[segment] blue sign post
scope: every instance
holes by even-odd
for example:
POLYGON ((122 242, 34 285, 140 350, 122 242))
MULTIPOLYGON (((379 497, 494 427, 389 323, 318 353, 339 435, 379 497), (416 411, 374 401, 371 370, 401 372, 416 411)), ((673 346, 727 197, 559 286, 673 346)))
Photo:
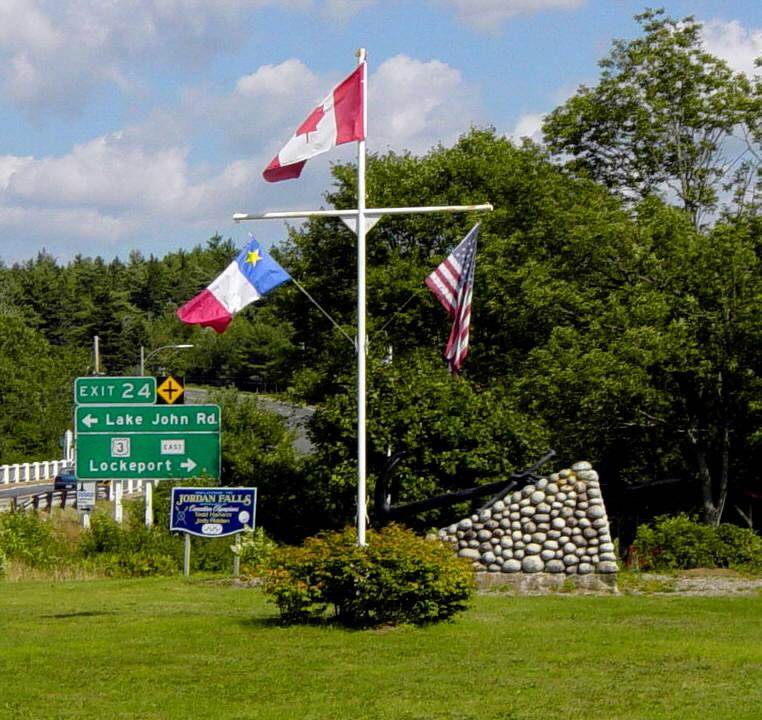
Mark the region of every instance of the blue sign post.
MULTIPOLYGON (((255 529, 257 488, 245 487, 172 487, 170 530, 185 533, 185 550, 184 573, 187 577, 190 567, 190 535, 209 538, 230 536, 255 529)), ((237 574, 237 556, 233 572, 237 574)))

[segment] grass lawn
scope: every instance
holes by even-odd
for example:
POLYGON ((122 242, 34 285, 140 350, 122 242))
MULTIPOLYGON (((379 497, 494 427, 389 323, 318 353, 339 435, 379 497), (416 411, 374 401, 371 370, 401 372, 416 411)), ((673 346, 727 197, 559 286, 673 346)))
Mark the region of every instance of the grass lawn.
POLYGON ((0 719, 56 718, 224 720, 263 719, 532 720, 699 718, 703 720, 762 718, 762 597, 693 598, 676 596, 620 597, 563 596, 513 597, 498 593, 478 596, 471 610, 450 623, 431 627, 352 631, 326 626, 280 627, 274 611, 258 590, 243 590, 204 580, 152 580, 0 583, 0 719))

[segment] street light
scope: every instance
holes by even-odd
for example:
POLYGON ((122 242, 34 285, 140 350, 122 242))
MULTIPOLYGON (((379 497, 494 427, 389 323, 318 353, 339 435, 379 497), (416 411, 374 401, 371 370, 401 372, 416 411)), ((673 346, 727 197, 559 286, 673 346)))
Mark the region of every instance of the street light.
POLYGON ((194 344, 171 344, 162 346, 152 351, 146 356, 144 346, 140 345, 140 376, 145 376, 145 363, 154 355, 163 350, 170 349, 176 350, 193 348, 194 344))

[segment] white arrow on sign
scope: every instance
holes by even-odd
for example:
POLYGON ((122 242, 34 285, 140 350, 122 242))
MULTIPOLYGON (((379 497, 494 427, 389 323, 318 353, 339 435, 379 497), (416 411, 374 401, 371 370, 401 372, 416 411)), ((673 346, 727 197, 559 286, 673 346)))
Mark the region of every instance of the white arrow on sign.
POLYGON ((89 428, 93 425, 99 422, 98 418, 95 417, 88 413, 82 420, 83 424, 84 424, 89 428))
POLYGON ((192 471, 197 465, 192 459, 189 458, 184 461, 180 463, 180 467, 184 469, 188 472, 192 471))

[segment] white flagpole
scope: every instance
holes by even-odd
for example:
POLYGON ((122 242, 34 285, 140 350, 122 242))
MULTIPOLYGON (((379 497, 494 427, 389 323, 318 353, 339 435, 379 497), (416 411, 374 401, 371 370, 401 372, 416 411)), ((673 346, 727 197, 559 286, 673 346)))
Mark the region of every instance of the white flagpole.
MULTIPOLYGON (((356 341, 357 359, 357 450, 358 459, 357 510, 357 544, 363 547, 366 543, 366 361, 367 346, 366 325, 366 279, 365 275, 366 255, 366 183, 366 144, 364 139, 358 142, 358 163, 357 198, 358 202, 357 221, 357 268, 358 276, 357 299, 357 337, 356 341)), ((362 82, 363 112, 363 135, 367 138, 367 69, 365 48, 360 48, 357 53, 358 63, 364 66, 362 82)))

